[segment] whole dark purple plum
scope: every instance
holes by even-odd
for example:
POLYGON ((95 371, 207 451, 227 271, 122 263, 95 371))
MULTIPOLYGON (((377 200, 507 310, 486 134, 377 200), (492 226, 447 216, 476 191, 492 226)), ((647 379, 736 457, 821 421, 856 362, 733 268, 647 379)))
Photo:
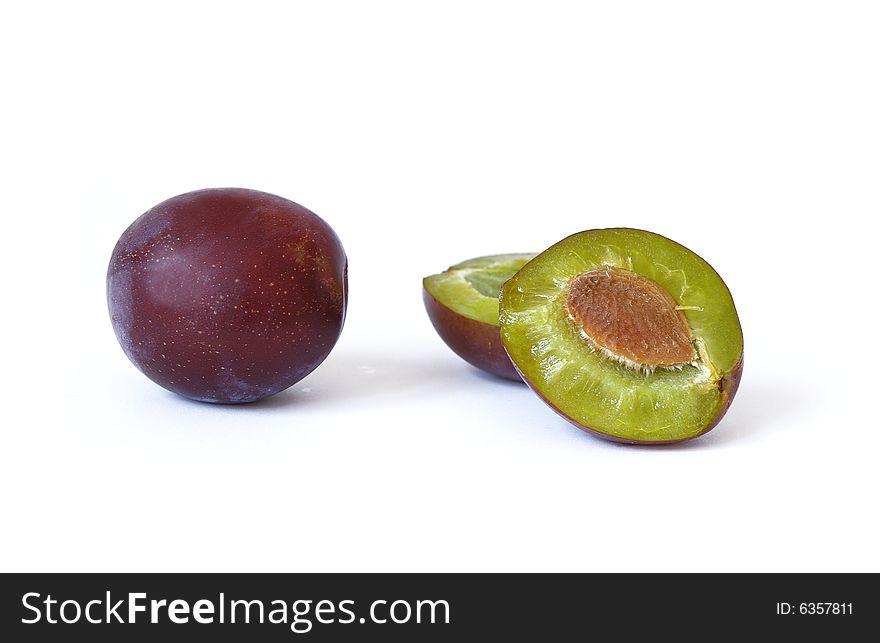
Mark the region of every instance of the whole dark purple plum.
POLYGON ((254 190, 225 188, 201 190, 177 196, 160 203, 135 220, 119 239, 111 257, 107 278, 107 296, 113 328, 126 355, 147 376, 162 387, 196 400, 223 403, 251 402, 282 391, 306 376, 326 358, 340 335, 345 316, 347 293, 347 258, 337 235, 323 220, 306 208, 280 197, 254 190))

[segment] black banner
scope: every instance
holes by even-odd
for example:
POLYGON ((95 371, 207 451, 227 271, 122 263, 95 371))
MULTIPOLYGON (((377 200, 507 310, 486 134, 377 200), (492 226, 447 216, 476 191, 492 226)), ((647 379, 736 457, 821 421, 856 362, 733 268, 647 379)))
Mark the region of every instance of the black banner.
POLYGON ((335 575, 187 574, 3 575, 0 633, 5 641, 228 641, 345 641, 350 640, 445 641, 484 635, 491 640, 567 640, 582 639, 626 640, 635 635, 667 635, 679 640, 723 634, 759 637, 806 634, 844 640, 877 621, 879 595, 872 575, 628 574, 510 574, 490 575, 448 574, 345 574, 335 575))

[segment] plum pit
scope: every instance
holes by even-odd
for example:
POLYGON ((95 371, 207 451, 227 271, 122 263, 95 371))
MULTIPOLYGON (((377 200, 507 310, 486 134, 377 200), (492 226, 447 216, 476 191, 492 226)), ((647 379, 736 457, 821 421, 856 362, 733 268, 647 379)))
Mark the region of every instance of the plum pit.
POLYGON ((605 266, 575 275, 570 281, 565 306, 569 316, 589 342, 608 357, 632 368, 649 371, 659 368, 678 368, 697 359, 691 328, 674 298, 659 284, 646 276, 612 266, 605 266))

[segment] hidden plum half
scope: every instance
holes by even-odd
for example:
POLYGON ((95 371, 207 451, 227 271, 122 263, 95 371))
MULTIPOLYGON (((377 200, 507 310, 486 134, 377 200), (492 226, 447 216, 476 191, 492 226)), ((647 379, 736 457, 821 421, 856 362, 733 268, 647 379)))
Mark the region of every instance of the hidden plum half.
POLYGON ((284 198, 257 191, 231 188, 202 190, 173 197, 142 214, 122 235, 113 251, 107 276, 107 294, 111 320, 118 339, 129 359, 154 382, 183 396, 202 401, 225 403, 251 402, 282 391, 303 378, 325 359, 340 335, 347 307, 347 259, 337 235, 323 220, 305 208, 284 198))
POLYGON ((708 263, 683 246, 655 233, 630 229, 602 229, 573 234, 535 257, 501 288, 500 321, 503 344, 526 383, 557 412, 578 427, 619 442, 656 444, 676 442, 704 434, 717 424, 732 401, 741 376, 743 360, 743 336, 734 303, 725 283, 708 263))
POLYGON ((520 378, 501 344, 499 322, 499 294, 502 284, 509 279, 535 255, 531 254, 503 254, 476 258, 454 265, 444 272, 426 277, 423 281, 423 300, 432 323, 440 336, 453 351, 473 366, 497 376, 518 381, 520 378))

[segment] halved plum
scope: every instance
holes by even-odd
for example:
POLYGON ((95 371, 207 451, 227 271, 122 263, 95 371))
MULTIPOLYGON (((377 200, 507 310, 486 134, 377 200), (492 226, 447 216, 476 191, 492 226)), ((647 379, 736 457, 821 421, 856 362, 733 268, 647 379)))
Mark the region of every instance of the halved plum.
POLYGON ((476 258, 456 264, 444 272, 423 278, 423 299, 430 319, 439 335, 453 351, 473 366, 497 376, 519 381, 520 378, 501 344, 499 322, 499 293, 502 285, 532 258, 534 254, 504 254, 476 258))
POLYGON ((502 287, 500 299, 501 336, 505 349, 526 383, 560 415, 578 427, 614 441, 637 444, 665 444, 703 435, 718 423, 732 401, 741 376, 743 360, 743 336, 735 306, 727 286, 709 264, 684 246, 652 232, 620 228, 584 231, 568 237, 535 257, 502 287))

